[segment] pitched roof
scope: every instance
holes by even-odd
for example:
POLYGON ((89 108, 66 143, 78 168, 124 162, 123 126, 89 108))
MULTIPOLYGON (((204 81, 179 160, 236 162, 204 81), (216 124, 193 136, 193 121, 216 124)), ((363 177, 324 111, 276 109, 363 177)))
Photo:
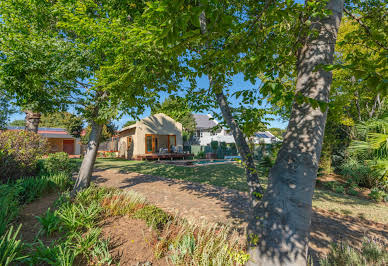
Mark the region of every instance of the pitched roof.
MULTIPOLYGON (((74 137, 67 133, 66 129, 62 128, 55 128, 39 127, 37 133, 46 137, 68 138, 74 138, 74 137)), ((7 129, 12 131, 20 130, 24 130, 25 128, 26 127, 8 126, 7 129)))
POLYGON ((256 137, 261 138, 275 138, 275 136, 271 133, 268 131, 264 131, 266 132, 256 132, 255 135, 256 137))
POLYGON ((214 127, 217 126, 218 122, 214 120, 211 120, 211 116, 209 115, 197 114, 193 114, 196 124, 196 128, 199 129, 209 129, 214 127))

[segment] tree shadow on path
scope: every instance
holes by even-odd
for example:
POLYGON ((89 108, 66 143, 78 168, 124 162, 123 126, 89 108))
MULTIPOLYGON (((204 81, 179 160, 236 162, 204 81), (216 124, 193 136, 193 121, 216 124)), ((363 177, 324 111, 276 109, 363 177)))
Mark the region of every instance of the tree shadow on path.
MULTIPOLYGON (((122 189, 132 189, 144 195, 149 200, 156 205, 169 211, 174 210, 181 214, 207 220, 213 222, 229 223, 243 234, 247 222, 248 212, 248 197, 246 192, 241 192, 236 190, 204 184, 140 174, 134 173, 117 172, 117 170, 95 171, 92 180, 97 184, 104 186, 116 187, 122 189)), ((383 224, 370 221, 360 218, 352 217, 316 208, 313 208, 313 214, 311 223, 310 246, 309 252, 314 261, 328 251, 329 245, 338 241, 347 241, 353 246, 358 247, 365 236, 376 238, 386 241, 388 238, 388 225, 383 224)))

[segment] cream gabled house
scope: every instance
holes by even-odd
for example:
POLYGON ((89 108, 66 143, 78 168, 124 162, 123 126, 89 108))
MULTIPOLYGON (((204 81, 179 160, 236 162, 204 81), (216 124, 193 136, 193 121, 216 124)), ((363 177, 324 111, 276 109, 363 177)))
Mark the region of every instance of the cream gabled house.
POLYGON ((145 155, 164 153, 168 153, 174 151, 180 151, 183 149, 182 130, 182 124, 176 121, 170 117, 162 113, 152 115, 139 121, 134 124, 124 128, 119 131, 119 157, 130 159, 137 159, 145 155))

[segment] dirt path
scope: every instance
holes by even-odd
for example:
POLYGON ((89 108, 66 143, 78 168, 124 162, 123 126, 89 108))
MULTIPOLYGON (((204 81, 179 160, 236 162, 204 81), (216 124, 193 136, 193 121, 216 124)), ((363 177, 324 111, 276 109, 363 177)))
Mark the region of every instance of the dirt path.
MULTIPOLYGON (((148 200, 164 210, 175 213, 187 218, 193 218, 200 221, 205 220, 211 222, 219 222, 232 225, 243 234, 246 223, 246 219, 248 202, 246 193, 230 189, 222 188, 204 184, 195 183, 152 176, 135 173, 120 173, 113 169, 106 170, 95 170, 93 178, 96 183, 103 186, 115 187, 123 189, 130 189, 138 192, 146 196, 148 200)), ((384 240, 388 240, 388 225, 372 222, 364 219, 351 217, 315 208, 313 213, 311 230, 310 245, 310 250, 315 254, 326 254, 331 243, 340 240, 346 240, 358 246, 362 240, 364 236, 367 236, 384 240)))
MULTIPOLYGON (((27 204, 21 209, 20 214, 17 221, 18 225, 20 222, 22 225, 20 232, 20 234, 23 240, 29 243, 32 243, 37 235, 40 229, 40 225, 38 219, 35 217, 45 214, 49 207, 51 209, 53 204, 58 197, 58 192, 53 192, 40 198, 36 200, 31 203, 27 204)), ((56 236, 47 237, 44 233, 39 238, 43 243, 48 244, 53 240, 56 236)))

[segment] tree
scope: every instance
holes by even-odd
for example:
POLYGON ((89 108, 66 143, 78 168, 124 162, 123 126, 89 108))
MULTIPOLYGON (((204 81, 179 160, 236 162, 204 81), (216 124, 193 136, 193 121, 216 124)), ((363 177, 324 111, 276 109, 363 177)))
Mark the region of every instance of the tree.
POLYGON ((0 130, 5 128, 7 125, 9 120, 9 116, 14 113, 15 113, 15 109, 10 105, 9 101, 1 91, 0 93, 0 130))
POLYGON ((195 120, 192 114, 192 112, 187 103, 187 99, 175 96, 171 96, 167 99, 161 104, 155 104, 151 109, 151 114, 163 113, 169 116, 178 122, 181 123, 185 131, 189 133, 193 133, 196 128, 195 120))
POLYGON ((14 126, 21 127, 25 126, 25 121, 24 119, 22 120, 14 120, 9 123, 10 126, 14 126))
POLYGON ((66 107, 68 97, 76 86, 76 78, 86 77, 85 72, 80 71, 78 67, 85 54, 80 50, 74 49, 73 45, 67 41, 65 36, 56 30, 56 22, 54 14, 49 8, 52 3, 41 1, 26 1, 18 2, 6 0, 0 3, 1 20, 0 25, 1 46, 0 51, 0 88, 5 91, 8 97, 14 99, 16 105, 26 112, 26 129, 37 132, 41 113, 46 113, 66 107))
POLYGON ((178 60, 163 52, 161 44, 145 42, 138 25, 143 23, 140 16, 146 8, 144 2, 135 0, 130 2, 114 1, 68 1, 62 0, 53 4, 53 10, 57 11, 58 27, 67 36, 68 42, 90 55, 82 65, 85 72, 90 71, 94 79, 84 80, 78 82, 83 88, 78 97, 79 110, 91 128, 85 156, 82 163, 73 191, 73 195, 90 184, 90 179, 97 153, 98 148, 103 132, 103 126, 119 116, 125 114, 136 117, 144 111, 146 107, 154 103, 159 91, 172 91, 180 81, 179 75, 170 75, 178 60))
POLYGON ((130 120, 131 121, 127 121, 123 126, 123 127, 127 127, 131 125, 136 124, 136 121, 130 120))
MULTIPOLYGON (((323 66, 332 64, 336 37, 342 14, 343 2, 333 0, 328 3, 317 1, 308 1, 304 4, 287 1, 246 2, 241 6, 239 2, 229 1, 226 5, 223 1, 213 2, 201 1, 200 5, 172 6, 165 0, 155 4, 155 12, 149 13, 166 23, 161 36, 169 36, 169 44, 175 48, 183 45, 189 49, 185 63, 196 71, 188 77, 207 74, 210 84, 208 89, 190 90, 191 95, 201 100, 203 105, 214 106, 214 100, 218 104, 226 124, 230 127, 245 166, 252 208, 248 227, 249 251, 251 258, 250 264, 271 265, 306 265, 308 235, 311 213, 311 204, 323 136, 329 90, 331 82, 331 73, 324 70, 323 66), (262 83, 258 90, 267 101, 276 105, 279 100, 284 108, 292 105, 289 124, 282 147, 276 162, 270 173, 269 187, 263 197, 263 190, 257 180, 257 175, 251 152, 228 100, 230 94, 225 88, 232 74, 237 72, 243 72, 245 77, 255 83, 255 79, 260 78, 262 83), (195 21, 199 16, 199 24, 190 25, 181 21, 195 21), (201 34, 198 36, 198 26, 201 34), (297 69, 293 68, 297 62, 297 69)), ((242 103, 252 104, 263 99, 255 96, 255 91, 240 89, 234 96, 240 97, 242 103)))

